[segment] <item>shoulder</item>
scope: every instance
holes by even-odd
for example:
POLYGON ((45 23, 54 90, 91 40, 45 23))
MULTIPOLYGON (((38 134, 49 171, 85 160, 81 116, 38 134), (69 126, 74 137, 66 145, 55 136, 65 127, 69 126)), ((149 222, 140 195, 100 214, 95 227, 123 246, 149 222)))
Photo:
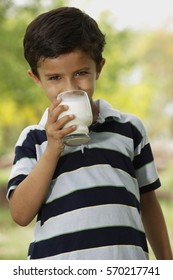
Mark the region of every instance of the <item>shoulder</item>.
POLYGON ((144 136, 146 135, 146 128, 143 122, 139 117, 135 115, 130 113, 126 113, 120 112, 120 115, 119 122, 125 123, 129 123, 129 125, 133 127, 136 130, 141 133, 143 137, 144 136))
POLYGON ((24 146, 28 148, 32 147, 33 146, 40 145, 47 140, 45 129, 45 125, 47 118, 47 109, 46 109, 42 116, 42 117, 39 123, 37 124, 35 124, 25 127, 21 133, 16 144, 16 146, 24 146))
POLYGON ((104 119, 106 119, 109 117, 113 118, 115 121, 124 124, 126 124, 134 126, 137 129, 142 132, 145 132, 145 128, 143 123, 141 119, 135 115, 130 113, 123 112, 116 109, 109 103, 103 99, 100 98, 100 99, 95 100, 95 104, 99 107, 101 117, 104 119))
POLYGON ((40 141, 42 141, 41 139, 45 138, 45 131, 43 127, 38 124, 34 125, 31 125, 24 128, 21 133, 16 144, 16 146, 22 146, 28 143, 35 142, 35 144, 39 144, 40 141))
POLYGON ((119 111, 120 117, 120 121, 125 122, 129 122, 136 126, 144 126, 142 121, 139 117, 135 115, 130 113, 122 112, 119 111))

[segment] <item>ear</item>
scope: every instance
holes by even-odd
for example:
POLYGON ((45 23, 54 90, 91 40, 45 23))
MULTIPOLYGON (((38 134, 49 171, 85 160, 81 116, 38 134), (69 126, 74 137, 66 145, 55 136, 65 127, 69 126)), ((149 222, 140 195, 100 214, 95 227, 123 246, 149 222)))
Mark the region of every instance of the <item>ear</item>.
POLYGON ((30 68, 27 72, 28 74, 34 81, 38 86, 42 87, 42 84, 39 78, 34 74, 33 73, 31 69, 30 68))
POLYGON ((99 78, 101 72, 104 65, 106 61, 104 58, 103 58, 99 66, 97 67, 96 80, 99 78))

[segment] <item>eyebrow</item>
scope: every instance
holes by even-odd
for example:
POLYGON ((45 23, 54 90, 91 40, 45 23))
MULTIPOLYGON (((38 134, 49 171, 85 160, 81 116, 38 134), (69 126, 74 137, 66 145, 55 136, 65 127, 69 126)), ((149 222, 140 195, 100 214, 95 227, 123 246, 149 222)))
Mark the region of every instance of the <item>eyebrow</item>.
MULTIPOLYGON (((74 73, 82 71, 89 71, 90 69, 90 67, 83 67, 79 69, 78 69, 73 72, 74 73)), ((63 74, 60 73, 46 73, 45 76, 48 77, 55 76, 59 76, 63 74)))
POLYGON ((62 74, 54 73, 47 73, 46 75, 45 73, 45 77, 58 76, 62 74))

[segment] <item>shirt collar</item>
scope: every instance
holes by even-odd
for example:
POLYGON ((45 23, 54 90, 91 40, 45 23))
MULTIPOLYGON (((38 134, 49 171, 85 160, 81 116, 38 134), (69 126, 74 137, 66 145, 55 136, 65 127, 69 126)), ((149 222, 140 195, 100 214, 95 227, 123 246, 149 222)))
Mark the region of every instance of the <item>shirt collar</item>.
POLYGON ((45 128, 46 123, 48 118, 48 108, 47 108, 42 116, 41 121, 40 119, 39 125, 45 128))
POLYGON ((99 109, 99 115, 97 121, 97 122, 102 123, 107 119, 107 118, 112 117, 115 119, 120 119, 120 112, 112 107, 111 104, 110 104, 106 101, 102 99, 98 99, 94 101, 96 105, 99 109))

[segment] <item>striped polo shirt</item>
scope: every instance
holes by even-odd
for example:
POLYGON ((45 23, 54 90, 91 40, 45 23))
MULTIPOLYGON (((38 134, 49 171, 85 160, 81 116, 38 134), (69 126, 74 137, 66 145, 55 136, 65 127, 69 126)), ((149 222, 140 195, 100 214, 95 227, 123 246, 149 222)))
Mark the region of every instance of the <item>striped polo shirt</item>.
MULTIPOLYGON (((119 260, 136 259, 148 259, 148 251, 145 233, 140 214, 140 194, 154 190, 161 185, 158 177, 146 131, 140 119, 131 114, 121 113, 104 100, 100 99, 94 101, 99 108, 100 114, 97 122, 90 126, 90 140, 88 144, 75 147, 66 146, 58 162, 45 200, 37 216, 33 239, 30 243, 28 257, 30 259, 53 259, 70 260, 115 259, 119 260)), ((25 128, 21 134, 16 144, 14 162, 9 179, 7 197, 31 171, 44 152, 47 144, 45 125, 47 118, 47 109, 39 124, 25 128)))

